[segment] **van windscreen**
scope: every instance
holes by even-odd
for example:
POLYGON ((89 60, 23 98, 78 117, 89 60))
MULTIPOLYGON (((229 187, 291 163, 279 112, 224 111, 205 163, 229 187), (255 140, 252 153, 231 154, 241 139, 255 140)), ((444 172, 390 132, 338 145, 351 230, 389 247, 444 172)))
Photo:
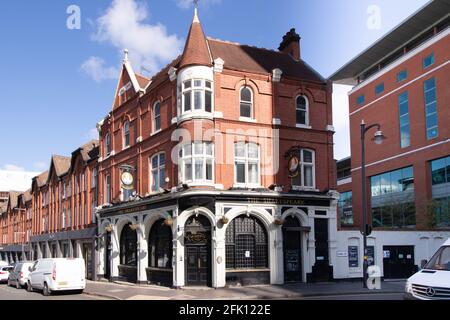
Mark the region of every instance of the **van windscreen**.
POLYGON ((443 246, 445 247, 441 247, 431 259, 425 267, 425 269, 431 270, 435 270, 450 271, 450 246, 443 246))

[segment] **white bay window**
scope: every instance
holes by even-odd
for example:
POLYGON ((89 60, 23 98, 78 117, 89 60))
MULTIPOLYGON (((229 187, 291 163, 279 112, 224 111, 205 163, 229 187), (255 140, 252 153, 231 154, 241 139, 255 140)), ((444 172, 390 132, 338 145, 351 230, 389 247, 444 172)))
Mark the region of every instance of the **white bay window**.
POLYGON ((208 80, 200 79, 190 79, 183 82, 181 88, 178 89, 182 91, 181 98, 181 103, 180 114, 183 115, 187 113, 196 112, 200 112, 213 113, 213 89, 212 82, 208 80))
POLYGON ((214 147, 213 143, 207 142, 195 142, 193 143, 182 146, 179 156, 180 160, 179 165, 180 180, 182 183, 203 184, 212 184, 214 180, 214 147))

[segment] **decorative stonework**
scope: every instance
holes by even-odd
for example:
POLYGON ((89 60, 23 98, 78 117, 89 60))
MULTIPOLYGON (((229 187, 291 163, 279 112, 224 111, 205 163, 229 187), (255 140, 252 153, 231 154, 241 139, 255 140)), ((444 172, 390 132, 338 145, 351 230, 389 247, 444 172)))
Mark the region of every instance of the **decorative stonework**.
POLYGON ((177 69, 173 67, 171 67, 168 72, 169 77, 171 82, 175 81, 177 78, 177 69))
POLYGON ((281 79, 283 72, 281 69, 277 68, 272 71, 272 81, 275 82, 280 82, 281 80, 281 79))
POLYGON ((222 73, 224 65, 224 63, 225 63, 223 59, 219 58, 218 58, 214 60, 214 72, 218 73, 222 73))

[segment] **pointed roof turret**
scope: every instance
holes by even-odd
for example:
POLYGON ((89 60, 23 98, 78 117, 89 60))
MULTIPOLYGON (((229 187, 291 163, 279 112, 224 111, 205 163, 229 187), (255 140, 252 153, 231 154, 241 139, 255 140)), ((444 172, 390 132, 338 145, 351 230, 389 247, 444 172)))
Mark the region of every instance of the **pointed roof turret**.
POLYGON ((210 52, 208 47, 207 40, 203 31, 200 21, 198 17, 198 11, 196 7, 195 10, 194 17, 190 29, 186 42, 183 54, 179 65, 179 69, 192 65, 199 65, 210 66, 212 65, 210 52))

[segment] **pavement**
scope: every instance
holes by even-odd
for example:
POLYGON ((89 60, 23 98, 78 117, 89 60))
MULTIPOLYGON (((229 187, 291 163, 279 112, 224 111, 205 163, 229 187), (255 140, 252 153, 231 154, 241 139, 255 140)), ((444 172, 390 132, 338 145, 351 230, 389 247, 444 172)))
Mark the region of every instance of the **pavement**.
POLYGON ((385 281, 381 282, 381 290, 374 290, 364 289, 361 282, 350 282, 346 281, 321 283, 303 283, 280 285, 263 285, 240 287, 217 288, 219 289, 200 287, 187 287, 180 289, 175 289, 151 285, 139 285, 122 282, 98 282, 88 281, 85 289, 84 294, 103 298, 118 300, 261 300, 284 299, 299 299, 322 298, 326 300, 336 297, 353 296, 379 295, 380 299, 384 299, 389 300, 389 297, 402 297, 405 285, 405 280, 399 280, 397 281, 385 281))

